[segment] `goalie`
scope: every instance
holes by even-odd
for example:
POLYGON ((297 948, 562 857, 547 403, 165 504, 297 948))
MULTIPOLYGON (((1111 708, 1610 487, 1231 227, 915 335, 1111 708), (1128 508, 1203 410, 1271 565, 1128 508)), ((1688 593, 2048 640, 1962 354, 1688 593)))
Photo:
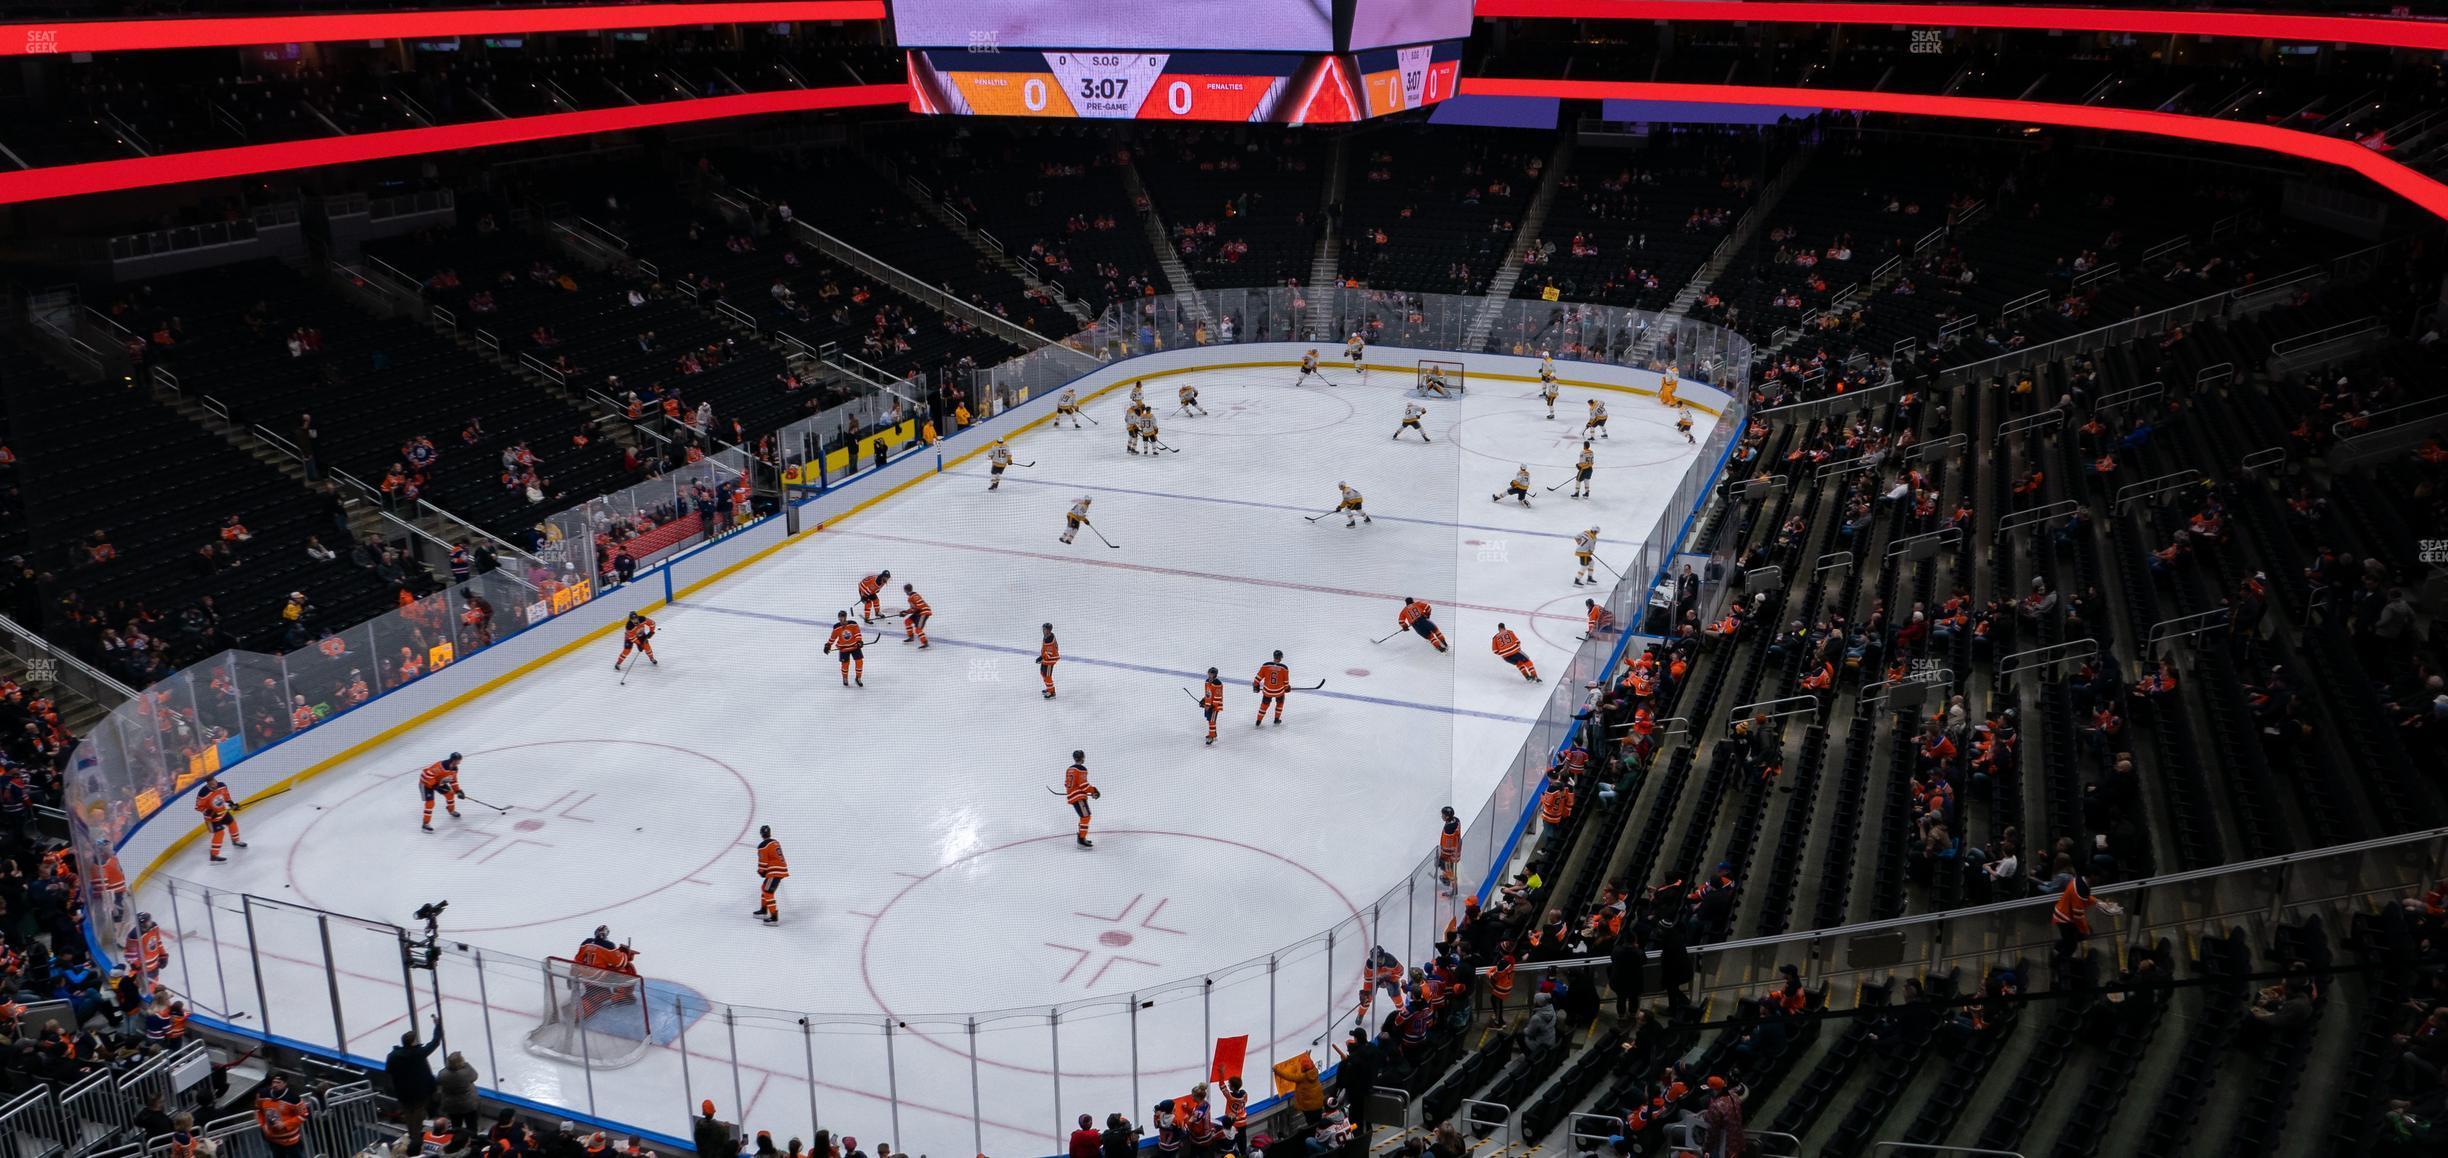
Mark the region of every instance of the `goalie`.
POLYGON ((1424 368, 1419 381, 1418 392, 1420 396, 1450 399, 1454 396, 1452 386, 1441 366, 1431 365, 1424 368))
MULTIPOLYGON (((571 958, 578 966, 629 976, 638 975, 633 962, 638 953, 625 942, 617 945, 611 941, 608 925, 598 925, 591 937, 582 942, 571 958)), ((584 984, 579 987, 579 1016, 583 1018, 591 1015, 606 1004, 636 1000, 636 988, 632 986, 584 984)))

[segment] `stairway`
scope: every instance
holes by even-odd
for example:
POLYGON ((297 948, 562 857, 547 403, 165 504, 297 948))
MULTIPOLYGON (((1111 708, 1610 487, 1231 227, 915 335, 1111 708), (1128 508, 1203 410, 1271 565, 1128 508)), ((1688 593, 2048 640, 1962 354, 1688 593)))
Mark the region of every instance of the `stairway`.
POLYGON ((1658 324, 1647 330, 1633 348, 1630 355, 1635 365, 1645 360, 1663 335, 1675 332, 1691 307, 1727 269, 1733 259, 1760 232, 1784 195, 1799 181, 1818 145, 1815 139, 1804 141, 1780 172, 1763 187, 1759 197, 1706 262, 1661 313, 1658 324))
POLYGON ((1525 258, 1537 239, 1560 187, 1576 146, 1577 133, 1565 133, 1560 135, 1538 189, 1517 226, 1513 240, 1504 260, 1491 278, 1480 309, 1464 336, 1463 348, 1468 351, 1481 349, 1523 272, 1525 258))
POLYGON ((1126 190, 1138 205, 1144 206, 1136 216, 1145 231, 1160 268, 1172 289, 1192 319, 1204 325, 1213 321, 1205 300, 1194 293, 1196 287, 1173 242, 1166 226, 1147 191, 1134 159, 1124 161, 1121 171, 1126 190))
POLYGON ((1338 208, 1342 203, 1346 188, 1350 134, 1339 134, 1334 138, 1323 204, 1320 213, 1324 226, 1319 238, 1307 284, 1312 287, 1333 286, 1339 279, 1340 237, 1338 208))
POLYGON ((1048 285, 1027 265, 1011 255, 998 240, 971 225, 966 218, 954 212, 914 181, 900 174, 891 163, 853 142, 848 149, 885 179, 902 188, 911 201, 957 236, 964 238, 982 254, 1033 290, 1051 293, 1064 310, 1084 326, 1095 323, 1096 315, 1086 303, 1048 285))

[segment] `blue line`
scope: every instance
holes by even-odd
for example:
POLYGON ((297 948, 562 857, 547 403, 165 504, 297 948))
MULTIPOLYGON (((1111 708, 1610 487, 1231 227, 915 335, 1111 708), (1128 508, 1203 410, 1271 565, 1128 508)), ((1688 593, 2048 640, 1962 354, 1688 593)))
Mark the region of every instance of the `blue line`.
MULTIPOLYGON (((1536 723, 1533 719, 1452 706, 1420 703, 1322 689, 1303 693, 1376 705, 1442 713, 1457 716, 1521 724, 1536 723)), ((725 615, 798 625, 829 630, 831 622, 699 603, 676 603, 672 606, 690 607, 725 615)), ((1204 674, 1118 661, 1089 658, 1067 653, 1062 661, 1203 682, 1204 674)), ((1037 653, 1029 649, 961 640, 939 636, 929 636, 932 643, 1033 658, 1037 653)))
MULTIPOLYGON (((1066 489, 1163 498, 1220 505, 1308 514, 1320 513, 1316 508, 1210 496, 1015 477, 1007 473, 1005 481, 1066 489)), ((1374 514, 1375 518, 1391 522, 1571 541, 1577 536, 1569 534, 1381 514, 1374 514)), ((987 477, 971 470, 945 472, 956 476, 987 477)), ((1600 542, 1623 544, 1628 541, 1601 537, 1600 542)))

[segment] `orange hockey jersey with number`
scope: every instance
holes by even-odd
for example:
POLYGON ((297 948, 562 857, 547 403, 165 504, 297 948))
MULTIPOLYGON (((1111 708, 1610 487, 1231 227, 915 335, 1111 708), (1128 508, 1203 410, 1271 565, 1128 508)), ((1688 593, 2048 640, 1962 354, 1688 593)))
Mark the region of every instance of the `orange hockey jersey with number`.
POLYGON ((1080 804, 1090 799, 1095 790, 1088 778, 1087 770, 1081 764, 1073 764, 1067 767, 1065 774, 1065 798, 1067 803, 1080 804))
POLYGON ((420 786, 429 789, 438 787, 447 782, 455 784, 458 773, 454 770, 447 768, 443 762, 437 762, 425 768, 420 775, 420 786))
POLYGON ((931 606, 914 590, 907 593, 908 603, 908 610, 912 615, 921 616, 931 615, 931 606))
POLYGON ((1224 691, 1222 680, 1210 677, 1204 684, 1204 693, 1200 699, 1201 708, 1219 710, 1223 707, 1224 691))
POLYGON ((859 626, 856 622, 841 622, 833 628, 828 639, 827 647, 831 650, 844 652, 862 647, 863 641, 859 626))
POLYGON ((1253 690, 1269 695, 1282 695, 1288 690, 1289 680, 1288 667, 1282 663, 1270 661, 1261 665, 1252 682, 1253 690))
POLYGON ((1508 659, 1520 653, 1521 645, 1517 635, 1508 628, 1495 633, 1492 640, 1492 648, 1495 654, 1508 659))
POLYGON ((1403 606, 1398 612, 1398 626, 1407 629, 1413 627, 1418 621, 1428 618, 1431 612, 1431 606, 1423 601, 1413 601, 1403 606))
POLYGON ((1052 665, 1059 660, 1060 654, 1057 642, 1054 638, 1048 637, 1042 640, 1039 659, 1042 665, 1052 665))
POLYGON ((635 624, 626 626, 624 630, 624 641, 633 646, 651 637, 654 633, 656 625, 652 619, 641 616, 635 624))
POLYGON ((859 597, 863 600, 875 598, 880 590, 880 581, 878 576, 872 574, 860 579, 857 589, 859 597))
POLYGON ((769 838, 760 841, 756 850, 758 874, 762 879, 783 879, 790 875, 788 865, 778 841, 769 838))

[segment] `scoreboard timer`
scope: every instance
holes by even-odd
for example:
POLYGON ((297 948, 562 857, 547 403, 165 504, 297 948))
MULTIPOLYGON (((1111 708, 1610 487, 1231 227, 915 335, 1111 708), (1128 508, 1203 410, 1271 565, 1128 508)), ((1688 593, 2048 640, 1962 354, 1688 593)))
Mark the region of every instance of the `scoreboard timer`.
POLYGON ((907 54, 912 111, 931 114, 1068 118, 1319 124, 1343 123, 1434 103, 1452 96, 1459 77, 1461 42, 1362 51, 1351 55, 1276 53, 1197 52, 920 50, 907 54))

